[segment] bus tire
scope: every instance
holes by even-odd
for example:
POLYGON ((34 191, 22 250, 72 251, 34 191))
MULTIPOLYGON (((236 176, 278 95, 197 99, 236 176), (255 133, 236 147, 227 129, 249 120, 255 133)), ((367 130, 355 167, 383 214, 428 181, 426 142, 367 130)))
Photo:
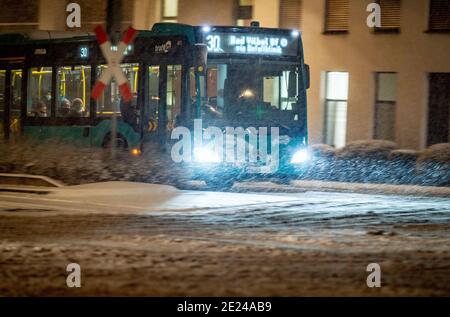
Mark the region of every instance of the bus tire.
MULTIPOLYGON (((117 149, 127 150, 128 148, 128 143, 125 137, 119 133, 117 133, 115 138, 114 139, 116 146, 117 149)), ((102 145, 102 147, 107 149, 111 148, 112 141, 111 138, 111 133, 109 133, 105 135, 102 145)))

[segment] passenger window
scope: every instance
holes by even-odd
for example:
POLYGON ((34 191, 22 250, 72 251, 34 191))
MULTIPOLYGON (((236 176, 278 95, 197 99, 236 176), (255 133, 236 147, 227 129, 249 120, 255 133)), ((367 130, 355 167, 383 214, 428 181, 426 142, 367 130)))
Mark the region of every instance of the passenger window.
POLYGON ((28 73, 27 102, 27 112, 28 116, 37 117, 51 117, 52 90, 52 67, 40 67, 38 68, 30 68, 28 73))
MULTIPOLYGON (((130 104, 126 105, 125 104, 120 94, 119 87, 114 79, 107 85, 103 93, 97 103, 97 115, 102 116, 110 116, 114 114, 118 116, 123 115, 126 113, 133 116, 137 116, 137 102, 138 82, 139 64, 122 64, 121 68, 128 80, 133 96, 133 98, 130 104)), ((108 66, 104 65, 97 66, 97 78, 99 78, 102 72, 108 66)))
POLYGON ((11 133, 19 134, 21 129, 20 126, 21 109, 22 93, 22 70, 11 70, 11 97, 10 95, 11 100, 10 125, 10 129, 11 133))
POLYGON ((295 74, 293 71, 282 71, 279 75, 275 76, 264 76, 264 103, 270 104, 273 109, 282 110, 292 110, 293 106, 296 102, 297 88, 297 82, 295 74))
POLYGON ((18 116, 16 117, 20 117, 21 106, 22 92, 22 70, 12 70, 11 73, 11 91, 12 111, 14 112, 18 112, 18 116))
POLYGON ((57 79, 58 99, 56 105, 56 113, 57 117, 89 117, 89 111, 91 72, 91 66, 68 66, 58 68, 57 79))
POLYGON ((207 80, 208 104, 214 107, 214 108, 223 109, 224 105, 224 91, 225 83, 227 76, 227 64, 219 64, 215 65, 208 69, 207 80))
POLYGON ((149 110, 148 117, 151 119, 156 120, 158 117, 158 112, 160 100, 159 93, 159 84, 160 70, 159 66, 150 66, 149 69, 149 82, 148 80, 149 88, 149 110))
POLYGON ((177 118, 181 112, 181 73, 182 69, 181 65, 169 65, 167 73, 167 114, 168 130, 172 130, 176 123, 177 118))

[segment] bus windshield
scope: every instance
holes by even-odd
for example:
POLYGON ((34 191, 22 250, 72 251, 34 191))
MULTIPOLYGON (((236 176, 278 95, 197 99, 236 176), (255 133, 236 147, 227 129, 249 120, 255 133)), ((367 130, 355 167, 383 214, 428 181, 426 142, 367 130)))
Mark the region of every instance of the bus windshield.
POLYGON ((294 63, 277 63, 265 62, 249 63, 249 60, 232 62, 228 61, 223 63, 213 62, 208 65, 207 80, 207 102, 202 108, 202 117, 206 119, 223 119, 233 121, 257 121, 264 120, 291 121, 298 120, 297 98, 298 94, 298 66, 294 63))

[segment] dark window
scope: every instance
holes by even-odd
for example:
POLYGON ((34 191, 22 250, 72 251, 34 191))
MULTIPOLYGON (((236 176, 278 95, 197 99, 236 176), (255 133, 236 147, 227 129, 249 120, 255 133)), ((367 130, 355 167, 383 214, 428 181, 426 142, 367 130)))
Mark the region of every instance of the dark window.
POLYGON ((431 73, 429 77, 429 95, 428 118, 428 131, 427 144, 430 145, 441 143, 446 143, 450 141, 450 73, 431 73))
POLYGON ((39 24, 38 18, 39 6, 39 1, 25 1, 24 5, 24 1, 10 0, 1 0, 0 3, 1 10, 0 11, 0 30, 4 30, 10 32, 17 30, 22 31, 26 29, 34 29, 38 28, 39 24))
POLYGON ((247 20, 252 19, 253 6, 239 6, 238 11, 238 19, 247 20))
POLYGON ((381 27, 375 29, 376 31, 381 32, 397 32, 400 30, 401 10, 401 0, 378 0, 378 4, 380 5, 381 9, 381 27))
POLYGON ((376 73, 376 90, 375 113, 374 136, 375 139, 388 140, 395 141, 395 127, 396 105, 396 91, 397 73, 376 73))
POLYGON ((280 28, 296 29, 300 29, 301 23, 301 14, 302 0, 280 0, 280 28))
POLYGON ((253 17, 253 0, 239 0, 237 3, 237 12, 236 16, 237 20, 236 22, 238 26, 249 26, 253 17))
POLYGON ((327 0, 326 3, 325 29, 325 33, 344 33, 348 32, 349 28, 349 0, 327 0))
POLYGON ((0 140, 3 139, 4 135, 4 125, 3 127, 4 122, 5 98, 5 87, 6 71, 4 70, 0 70, 0 140))
POLYGON ((450 0, 430 0, 430 5, 429 29, 431 31, 450 31, 450 0))

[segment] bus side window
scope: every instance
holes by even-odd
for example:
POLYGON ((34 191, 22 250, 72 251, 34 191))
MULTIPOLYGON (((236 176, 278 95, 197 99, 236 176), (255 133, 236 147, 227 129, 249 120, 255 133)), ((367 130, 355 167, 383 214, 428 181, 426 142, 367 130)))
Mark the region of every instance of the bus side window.
MULTIPOLYGON (((122 113, 124 108, 123 100, 120 95, 119 88, 115 80, 112 80, 106 87, 103 93, 100 98, 97 102, 97 115, 102 116, 110 116, 114 114, 119 117, 122 113)), ((131 112, 137 111, 138 74, 139 72, 139 64, 135 63, 131 64, 121 64, 121 68, 123 72, 127 78, 130 86, 133 97, 133 99, 130 104, 127 105, 127 107, 132 107, 132 109, 126 109, 126 112, 131 112)), ((104 65, 97 66, 97 71, 96 73, 98 79, 102 72, 108 66, 104 65)))
POLYGON ((195 69, 196 68, 192 67, 189 70, 189 94, 190 102, 189 109, 190 111, 189 116, 192 118, 196 117, 195 116, 196 102, 196 86, 195 73, 195 69))
POLYGON ((52 67, 40 67, 38 68, 30 68, 28 73, 27 102, 27 115, 34 117, 51 117, 52 90, 52 67))
POLYGON ((268 104, 274 109, 278 110, 289 111, 293 110, 293 106, 296 102, 297 92, 297 76, 294 71, 288 70, 290 71, 283 71, 276 75, 266 76, 265 75, 263 83, 264 97, 263 101, 268 104))
POLYGON ((181 112, 181 83, 182 79, 181 75, 182 67, 181 65, 168 65, 167 74, 167 119, 168 125, 167 129, 172 130, 175 125, 177 117, 181 112))
POLYGON ((225 104, 224 97, 225 82, 227 77, 227 64, 219 64, 211 67, 208 71, 208 79, 207 77, 208 82, 207 86, 208 94, 208 100, 209 104, 219 109, 223 109, 225 104))
POLYGON ((148 91, 149 95, 149 102, 148 115, 149 119, 155 120, 157 123, 158 116, 158 112, 160 100, 159 93, 159 84, 160 70, 159 66, 150 66, 148 75, 149 79, 148 83, 149 87, 148 91))
POLYGON ((58 68, 57 79, 57 84, 58 98, 56 104, 56 113, 57 117, 85 117, 89 116, 90 87, 91 75, 91 66, 68 66, 58 68))

